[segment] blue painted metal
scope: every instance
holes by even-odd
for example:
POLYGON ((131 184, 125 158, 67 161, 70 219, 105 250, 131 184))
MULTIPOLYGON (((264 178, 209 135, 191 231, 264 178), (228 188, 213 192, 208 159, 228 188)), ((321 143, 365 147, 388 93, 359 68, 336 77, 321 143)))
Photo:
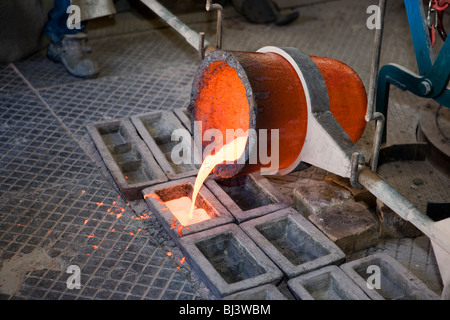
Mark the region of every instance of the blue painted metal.
POLYGON ((389 89, 391 84, 403 90, 407 90, 421 97, 432 98, 440 104, 450 109, 450 91, 447 87, 450 77, 450 36, 447 39, 435 60, 434 57, 422 0, 404 0, 414 47, 419 74, 417 74, 403 67, 396 64, 387 64, 380 69, 378 79, 376 108, 377 112, 381 112, 387 119, 387 113, 389 93, 389 89))
POLYGON ((425 14, 422 0, 406 0, 404 1, 408 19, 411 34, 415 51, 417 64, 419 68, 419 73, 422 75, 426 74, 432 67, 433 51, 432 52, 431 40, 428 31, 428 25, 425 14))

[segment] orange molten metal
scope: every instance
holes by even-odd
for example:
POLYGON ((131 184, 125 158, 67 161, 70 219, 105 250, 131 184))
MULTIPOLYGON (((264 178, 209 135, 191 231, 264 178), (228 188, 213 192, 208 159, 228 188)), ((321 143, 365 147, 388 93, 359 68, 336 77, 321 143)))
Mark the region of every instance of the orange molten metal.
POLYGON ((189 209, 193 201, 187 197, 180 197, 182 198, 175 199, 165 202, 166 206, 183 226, 187 226, 211 219, 211 218, 204 209, 200 208, 194 208, 192 214, 190 214, 189 209))
MULTIPOLYGON (((267 150, 270 150, 271 129, 279 129, 279 170, 290 167, 298 158, 306 139, 308 112, 305 91, 296 71, 289 61, 277 53, 243 52, 218 51, 207 56, 201 65, 194 79, 190 107, 192 123, 202 121, 202 134, 209 129, 219 129, 226 138, 226 129, 255 129, 257 133, 262 129, 268 129, 267 150)), ((365 89, 359 77, 350 67, 336 60, 318 57, 311 57, 319 69, 326 83, 330 104, 330 111, 351 139, 355 142, 361 137, 366 124, 365 117, 367 102, 365 89)), ((247 160, 246 164, 218 165, 212 172, 224 178, 254 172, 265 166, 260 163, 250 164, 247 160)), ((203 141, 203 149, 211 142, 203 141)), ((251 151, 253 146, 248 145, 251 151)))

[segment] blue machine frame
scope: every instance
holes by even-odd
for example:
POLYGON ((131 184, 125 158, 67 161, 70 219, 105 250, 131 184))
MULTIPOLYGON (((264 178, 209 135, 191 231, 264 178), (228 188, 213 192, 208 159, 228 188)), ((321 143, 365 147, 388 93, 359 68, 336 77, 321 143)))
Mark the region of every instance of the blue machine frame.
POLYGON ((447 86, 449 82, 450 74, 450 35, 446 40, 438 55, 435 60, 428 29, 428 24, 425 14, 422 0, 404 0, 419 72, 419 76, 403 67, 396 64, 389 64, 385 65, 380 69, 378 78, 376 102, 376 111, 382 113, 387 120, 387 113, 390 85, 392 84, 403 90, 407 90, 418 96, 433 99, 445 107, 450 108, 450 90, 447 86))

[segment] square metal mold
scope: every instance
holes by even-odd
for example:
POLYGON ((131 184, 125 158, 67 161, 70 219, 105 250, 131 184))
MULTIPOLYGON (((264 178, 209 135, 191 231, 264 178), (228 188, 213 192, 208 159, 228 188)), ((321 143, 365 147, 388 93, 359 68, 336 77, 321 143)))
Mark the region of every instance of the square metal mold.
POLYGON ((273 187, 269 180, 257 173, 239 176, 226 179, 221 179, 209 180, 205 183, 211 191, 218 198, 237 220, 240 223, 290 206, 289 201, 277 190, 273 187))
POLYGON ((127 200, 136 200, 142 198, 141 192, 145 187, 167 181, 168 180, 164 173, 136 132, 134 127, 128 119, 120 119, 116 120, 100 122, 87 125, 87 129, 106 166, 112 175, 114 180, 127 200))
POLYGON ((437 294, 432 291, 420 280, 394 258, 384 253, 377 253, 363 258, 342 264, 341 269, 360 286, 365 293, 373 300, 439 300, 440 298, 437 294), (379 281, 379 288, 377 288, 377 276, 379 281), (372 288, 367 287, 369 283, 372 288))
POLYGON ((184 252, 189 262, 202 278, 213 293, 220 298, 237 292, 267 284, 272 284, 276 285, 282 278, 282 273, 273 263, 243 231, 235 224, 229 224, 184 237, 180 239, 181 248, 184 252))
POLYGON ((302 216, 294 208, 288 208, 242 223, 240 226, 271 259, 283 271, 287 278, 291 278, 331 264, 338 264, 344 261, 345 257, 345 253, 313 225, 302 216))
POLYGON ((302 300, 369 300, 366 294, 337 266, 327 266, 327 267, 313 271, 309 273, 299 276, 288 281, 288 286, 296 298, 302 300))
POLYGON ((195 151, 194 143, 189 130, 186 129, 172 111, 158 111, 137 115, 130 118, 142 138, 169 179, 178 179, 196 175, 200 166, 201 161, 198 152, 194 160, 195 151), (180 163, 175 163, 172 159, 172 152, 178 152, 177 156, 183 154, 180 158, 185 156, 187 161, 183 161, 180 163), (184 133, 182 136, 177 134, 175 137, 180 141, 172 141, 172 134, 178 129, 180 134, 184 133), (187 154, 182 153, 187 152, 187 154))
POLYGON ((202 208, 207 212, 211 219, 187 226, 182 225, 167 207, 164 203, 165 202, 183 197, 187 197, 192 199, 193 188, 195 183, 195 177, 175 180, 146 188, 142 192, 144 198, 151 211, 154 213, 165 229, 176 242, 182 236, 191 234, 225 224, 233 222, 234 218, 212 193, 203 185, 196 199, 196 207, 202 208))

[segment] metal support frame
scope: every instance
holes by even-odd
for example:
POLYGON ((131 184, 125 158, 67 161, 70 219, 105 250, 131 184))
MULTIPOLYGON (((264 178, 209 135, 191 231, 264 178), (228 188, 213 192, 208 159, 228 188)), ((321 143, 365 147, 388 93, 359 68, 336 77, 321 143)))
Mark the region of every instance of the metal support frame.
MULTIPOLYGON (((445 41, 438 55, 435 60, 428 29, 428 25, 423 6, 422 0, 404 0, 415 52, 419 75, 397 64, 387 64, 380 69, 378 80, 376 99, 376 111, 382 113, 387 120, 387 114, 390 84, 392 84, 403 90, 407 90, 420 97, 431 98, 445 107, 450 108, 450 90, 447 86, 450 78, 450 44, 450 37, 445 41)), ((384 143, 386 140, 386 130, 384 130, 383 139, 384 143)))

